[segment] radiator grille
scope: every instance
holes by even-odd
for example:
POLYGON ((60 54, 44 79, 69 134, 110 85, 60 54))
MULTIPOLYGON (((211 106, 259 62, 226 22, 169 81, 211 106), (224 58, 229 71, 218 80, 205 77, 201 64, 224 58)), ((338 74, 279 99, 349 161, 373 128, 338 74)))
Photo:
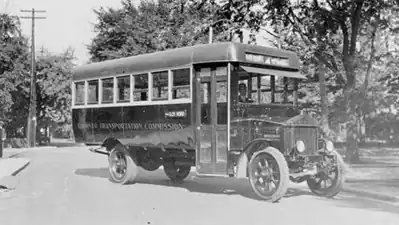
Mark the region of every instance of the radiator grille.
POLYGON ((317 128, 315 127, 286 127, 284 130, 284 149, 287 150, 292 148, 297 140, 301 140, 305 143, 306 149, 304 154, 314 154, 317 150, 317 128))

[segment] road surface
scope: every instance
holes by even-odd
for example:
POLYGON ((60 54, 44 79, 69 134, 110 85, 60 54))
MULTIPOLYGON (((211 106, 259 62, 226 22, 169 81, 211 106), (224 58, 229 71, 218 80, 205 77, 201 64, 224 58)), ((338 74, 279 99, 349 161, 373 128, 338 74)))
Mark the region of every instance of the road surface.
POLYGON ((287 196, 278 203, 271 203, 254 200, 250 186, 246 180, 238 180, 223 178, 197 178, 191 175, 184 184, 178 185, 171 184, 162 171, 140 173, 139 183, 125 186, 110 183, 107 178, 107 161, 106 156, 98 155, 87 151, 85 147, 70 147, 27 151, 23 156, 31 160, 30 165, 18 175, 19 183, 16 190, 6 193, 0 193, 0 224, 43 225, 50 224, 64 225, 108 224, 145 225, 209 225, 213 224, 222 225, 266 224, 279 225, 358 225, 399 225, 399 206, 386 203, 357 198, 353 196, 342 194, 335 199, 327 199, 316 197, 300 186, 292 186, 287 196))

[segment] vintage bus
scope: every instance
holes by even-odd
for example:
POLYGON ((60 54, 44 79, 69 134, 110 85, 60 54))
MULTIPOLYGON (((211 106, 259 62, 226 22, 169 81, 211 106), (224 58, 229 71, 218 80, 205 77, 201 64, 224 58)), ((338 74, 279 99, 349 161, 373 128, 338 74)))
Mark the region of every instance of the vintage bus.
POLYGON ((300 74, 300 61, 295 53, 266 47, 228 42, 222 43, 205 44, 140 55, 84 65, 76 68, 73 73, 72 92, 73 99, 72 104, 73 130, 76 142, 99 146, 91 151, 108 155, 109 177, 112 182, 123 184, 134 182, 140 168, 150 171, 156 170, 162 166, 165 173, 173 182, 182 182, 189 174, 194 165, 198 176, 222 176, 248 179, 254 192, 260 199, 276 201, 282 198, 286 192, 289 180, 296 183, 306 181, 312 192, 318 195, 332 197, 340 191, 344 182, 343 163, 342 158, 334 149, 332 142, 319 137, 318 124, 312 117, 298 109, 298 81, 307 78, 300 74))

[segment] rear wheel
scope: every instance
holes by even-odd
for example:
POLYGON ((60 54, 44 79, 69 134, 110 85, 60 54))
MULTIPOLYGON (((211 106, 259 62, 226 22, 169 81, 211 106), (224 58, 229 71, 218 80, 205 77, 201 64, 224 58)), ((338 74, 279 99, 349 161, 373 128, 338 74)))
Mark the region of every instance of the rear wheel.
POLYGON ((289 180, 289 172, 287 163, 284 157, 280 151, 275 148, 271 147, 267 147, 267 148, 254 153, 248 165, 249 179, 251 185, 253 190, 258 197, 263 200, 268 200, 274 202, 280 200, 285 194, 288 188, 289 180))
POLYGON ((171 164, 164 164, 164 171, 165 173, 172 182, 176 183, 180 183, 190 174, 191 166, 185 165, 175 166, 177 165, 171 164))
POLYGON ((117 144, 111 152, 108 158, 109 164, 109 180, 115 183, 126 184, 133 183, 137 176, 138 172, 138 168, 136 164, 126 149, 121 144, 117 144))
POLYGON ((158 168, 162 165, 153 159, 151 158, 143 158, 145 159, 141 160, 140 166, 144 169, 148 171, 154 171, 158 169, 158 168))
POLYGON ((335 151, 333 151, 334 157, 329 157, 325 156, 325 160, 324 163, 323 168, 319 168, 320 170, 315 177, 307 180, 308 186, 313 193, 319 196, 329 197, 333 197, 339 193, 342 189, 345 182, 345 164, 341 155, 335 151))

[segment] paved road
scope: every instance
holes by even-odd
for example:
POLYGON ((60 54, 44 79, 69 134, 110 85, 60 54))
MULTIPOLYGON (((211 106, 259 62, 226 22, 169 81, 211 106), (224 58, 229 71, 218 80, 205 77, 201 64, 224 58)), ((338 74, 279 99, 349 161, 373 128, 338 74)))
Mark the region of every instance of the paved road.
POLYGON ((67 148, 36 150, 27 153, 23 156, 31 159, 31 163, 19 176, 20 182, 17 189, 13 192, 0 194, 0 223, 9 225, 18 224, 25 225, 68 224, 72 225, 89 224, 168 225, 208 225, 212 224, 223 225, 243 224, 304 225, 327 225, 331 224, 338 225, 369 225, 399 225, 399 206, 386 203, 367 200, 343 194, 334 200, 315 197, 305 189, 296 187, 291 188, 288 196, 278 203, 271 203, 254 200, 248 183, 244 180, 204 178, 189 177, 185 183, 179 186, 171 184, 161 170, 154 172, 141 174, 139 183, 126 186, 112 184, 107 180, 106 157, 88 152, 85 148, 67 148))

